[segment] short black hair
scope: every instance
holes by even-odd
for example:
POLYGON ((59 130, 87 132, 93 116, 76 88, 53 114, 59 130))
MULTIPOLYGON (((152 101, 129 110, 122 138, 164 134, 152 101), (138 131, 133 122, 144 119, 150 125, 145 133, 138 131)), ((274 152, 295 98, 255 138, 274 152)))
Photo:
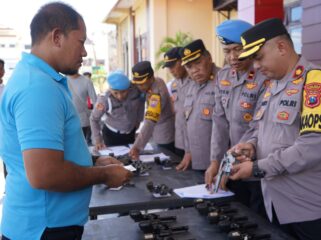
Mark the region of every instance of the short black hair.
POLYGON ((82 16, 70 6, 66 4, 59 2, 54 2, 45 5, 41 7, 35 16, 34 16, 30 25, 31 37, 32 42, 32 46, 37 43, 45 37, 47 33, 51 31, 55 28, 59 28, 64 34, 68 34, 72 30, 79 29, 79 20, 83 20, 82 16))
POLYGON ((86 76, 91 77, 92 76, 91 72, 84 72, 83 75, 86 76))
POLYGON ((4 66, 5 63, 4 60, 0 59, 0 65, 4 66))

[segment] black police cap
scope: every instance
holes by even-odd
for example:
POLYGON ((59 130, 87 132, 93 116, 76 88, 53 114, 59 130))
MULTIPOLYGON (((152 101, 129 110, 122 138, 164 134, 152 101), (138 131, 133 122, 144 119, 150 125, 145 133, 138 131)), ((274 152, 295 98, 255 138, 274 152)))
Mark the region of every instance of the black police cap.
POLYGON ((132 83, 137 84, 142 84, 146 82, 146 80, 152 76, 153 76, 154 72, 149 61, 143 61, 139 62, 132 67, 132 71, 133 77, 132 83))
POLYGON ((248 30, 244 32, 241 36, 241 40, 243 47, 244 52, 240 54, 239 59, 241 60, 246 58, 252 55, 258 51, 259 51, 262 46, 263 46, 265 42, 276 37, 284 34, 289 35, 287 30, 281 20, 277 18, 272 18, 261 22, 257 24, 248 30))
POLYGON ((170 49, 164 54, 164 61, 163 68, 168 67, 172 67, 177 61, 181 59, 179 53, 182 48, 180 47, 174 47, 170 49))
POLYGON ((188 63, 189 62, 196 60, 201 57, 201 56, 206 49, 204 44, 202 40, 200 39, 198 39, 190 43, 185 46, 180 50, 180 54, 182 62, 182 65, 184 65, 188 63))

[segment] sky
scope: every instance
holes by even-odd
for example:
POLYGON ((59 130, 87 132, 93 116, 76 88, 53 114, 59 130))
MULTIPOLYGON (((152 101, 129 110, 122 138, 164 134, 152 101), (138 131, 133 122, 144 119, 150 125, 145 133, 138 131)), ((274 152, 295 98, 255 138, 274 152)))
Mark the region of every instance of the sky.
MULTIPOLYGON (((29 35, 29 26, 32 18, 36 13, 41 6, 49 2, 55 2, 52 0, 1 0, 0 15, 0 25, 4 25, 15 29, 19 32, 24 35, 29 35)), ((107 16, 107 14, 117 1, 118 0, 64 0, 64 2, 70 5, 80 13, 83 17, 86 23, 87 27, 87 34, 101 28, 102 26, 107 27, 107 25, 102 23, 103 19, 107 16)))

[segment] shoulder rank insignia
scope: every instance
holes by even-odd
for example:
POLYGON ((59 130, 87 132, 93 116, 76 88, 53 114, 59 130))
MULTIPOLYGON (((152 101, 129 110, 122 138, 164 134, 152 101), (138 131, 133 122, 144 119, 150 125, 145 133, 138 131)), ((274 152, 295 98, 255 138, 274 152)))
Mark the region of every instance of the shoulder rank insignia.
POLYGON ((254 71, 250 71, 248 74, 247 80, 248 79, 249 80, 253 80, 254 78, 255 72, 254 71))
POLYGON ((304 71, 304 67, 302 65, 298 65, 300 66, 297 66, 293 74, 293 78, 297 78, 301 76, 302 75, 304 71))
POLYGON ((271 81, 268 79, 266 79, 263 84, 265 86, 263 87, 267 87, 266 88, 271 86, 271 81))

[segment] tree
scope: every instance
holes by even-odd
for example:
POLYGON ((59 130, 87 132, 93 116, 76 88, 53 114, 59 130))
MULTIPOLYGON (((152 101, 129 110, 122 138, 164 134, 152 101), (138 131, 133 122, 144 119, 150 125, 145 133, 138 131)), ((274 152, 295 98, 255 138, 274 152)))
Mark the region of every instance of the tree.
MULTIPOLYGON (((162 58, 164 53, 168 51, 170 49, 174 47, 180 47, 184 46, 193 41, 193 38, 191 34, 189 33, 185 33, 180 31, 176 33, 175 37, 168 37, 164 38, 160 45, 159 49, 156 54, 156 58, 159 59, 160 57, 162 58)), ((164 63, 163 59, 156 63, 155 70, 159 70, 162 66, 164 63)))

